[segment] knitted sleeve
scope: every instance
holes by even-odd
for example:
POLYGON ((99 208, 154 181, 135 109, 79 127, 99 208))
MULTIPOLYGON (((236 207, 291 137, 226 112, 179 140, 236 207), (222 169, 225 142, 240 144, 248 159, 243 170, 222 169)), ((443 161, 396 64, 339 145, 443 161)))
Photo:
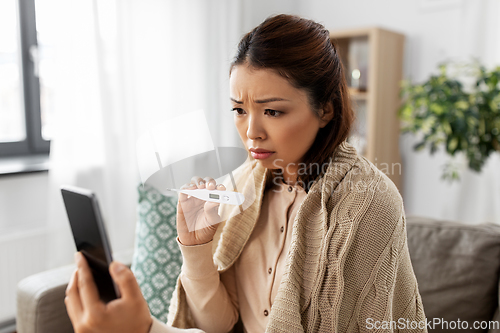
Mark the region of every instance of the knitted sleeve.
POLYGON ((385 332, 397 332, 401 330, 409 332, 427 332, 425 316, 416 280, 410 260, 406 237, 405 217, 402 216, 394 231, 392 239, 381 255, 371 275, 372 279, 365 286, 366 293, 360 297, 356 323, 361 331, 368 332, 379 329, 385 332))
POLYGON ((397 332, 401 330, 411 332, 427 332, 424 312, 411 262, 407 245, 406 222, 402 200, 396 188, 384 177, 380 177, 378 184, 384 185, 377 188, 371 195, 367 194, 365 203, 370 202, 364 212, 360 212, 353 220, 351 228, 353 228, 352 237, 343 266, 342 304, 339 313, 339 331, 373 332, 379 330, 386 332, 397 332), (385 188, 385 183, 390 184, 385 188))

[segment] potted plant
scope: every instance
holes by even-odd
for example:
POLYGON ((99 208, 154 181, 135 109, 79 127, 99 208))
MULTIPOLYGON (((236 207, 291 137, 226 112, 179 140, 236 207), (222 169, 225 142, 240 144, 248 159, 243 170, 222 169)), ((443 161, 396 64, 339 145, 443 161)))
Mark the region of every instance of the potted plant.
POLYGON ((442 178, 453 181, 459 179, 459 173, 454 158, 459 153, 464 154, 470 169, 479 172, 490 155, 495 152, 500 152, 500 66, 490 71, 477 63, 467 65, 447 64, 439 64, 439 75, 433 75, 426 81, 420 84, 412 84, 408 81, 402 81, 401 95, 403 103, 397 114, 403 122, 402 132, 420 133, 423 139, 414 146, 414 150, 421 150, 428 147, 433 155, 440 146, 444 146, 446 152, 452 157, 444 167, 442 178), (449 74, 454 71, 453 75, 449 74))

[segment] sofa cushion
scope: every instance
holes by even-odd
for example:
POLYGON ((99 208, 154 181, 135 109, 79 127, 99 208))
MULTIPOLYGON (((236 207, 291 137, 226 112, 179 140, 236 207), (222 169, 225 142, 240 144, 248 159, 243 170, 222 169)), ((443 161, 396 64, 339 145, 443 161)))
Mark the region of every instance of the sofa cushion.
MULTIPOLYGON (((441 319, 447 321, 468 321, 469 331, 473 325, 474 321, 486 321, 491 320, 498 306, 498 287, 500 264, 500 226, 491 224, 473 225, 466 225, 454 222, 432 220, 428 218, 408 216, 407 223, 408 247, 427 319, 431 321, 441 319)), ((436 331, 451 331, 452 322, 447 328, 444 323, 433 327, 436 331)))
POLYGON ((152 315, 166 323, 167 315, 171 297, 176 284, 177 278, 180 273, 182 262, 182 256, 176 240, 177 235, 176 228, 176 217, 177 197, 164 196, 152 187, 139 185, 138 190, 139 194, 138 211, 138 220, 136 228, 135 248, 131 267, 141 288, 142 293, 148 304, 152 315))

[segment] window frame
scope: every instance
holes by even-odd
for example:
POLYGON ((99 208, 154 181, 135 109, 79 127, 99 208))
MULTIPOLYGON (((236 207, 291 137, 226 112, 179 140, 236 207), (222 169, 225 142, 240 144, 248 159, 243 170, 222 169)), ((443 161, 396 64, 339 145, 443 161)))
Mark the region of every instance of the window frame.
POLYGON ((34 74, 35 65, 30 55, 30 50, 38 48, 36 24, 35 0, 17 0, 18 6, 19 31, 20 41, 21 65, 21 71, 25 119, 26 137, 23 141, 11 142, 0 142, 0 156, 5 157, 21 156, 40 155, 48 155, 50 151, 50 140, 45 140, 42 136, 40 93, 40 85, 39 78, 34 74))

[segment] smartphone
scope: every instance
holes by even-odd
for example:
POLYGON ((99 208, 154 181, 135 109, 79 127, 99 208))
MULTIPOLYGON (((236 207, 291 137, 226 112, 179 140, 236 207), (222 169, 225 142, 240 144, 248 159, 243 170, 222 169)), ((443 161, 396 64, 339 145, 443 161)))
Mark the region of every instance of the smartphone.
POLYGON ((62 195, 77 250, 81 252, 86 258, 90 268, 101 299, 105 303, 120 297, 119 289, 112 279, 108 269, 112 261, 111 250, 104 224, 96 196, 92 191, 85 189, 72 186, 62 186, 61 191, 62 195))

